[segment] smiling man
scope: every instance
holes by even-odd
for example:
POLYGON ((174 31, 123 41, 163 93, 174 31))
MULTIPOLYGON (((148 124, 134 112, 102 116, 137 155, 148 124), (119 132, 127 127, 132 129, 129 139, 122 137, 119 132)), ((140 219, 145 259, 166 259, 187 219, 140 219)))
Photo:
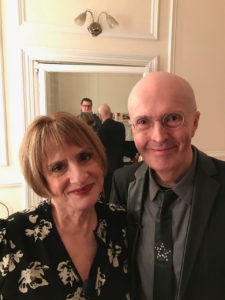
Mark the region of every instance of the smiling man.
POLYGON ((126 205, 128 213, 131 281, 133 299, 142 300, 199 300, 224 299, 224 284, 223 275, 225 271, 225 241, 222 237, 222 232, 225 227, 225 162, 217 160, 204 154, 191 144, 192 139, 198 126, 200 113, 197 109, 194 93, 189 83, 181 77, 165 72, 152 72, 140 80, 134 87, 129 96, 128 107, 132 129, 136 146, 144 161, 118 170, 114 174, 110 201, 126 205))

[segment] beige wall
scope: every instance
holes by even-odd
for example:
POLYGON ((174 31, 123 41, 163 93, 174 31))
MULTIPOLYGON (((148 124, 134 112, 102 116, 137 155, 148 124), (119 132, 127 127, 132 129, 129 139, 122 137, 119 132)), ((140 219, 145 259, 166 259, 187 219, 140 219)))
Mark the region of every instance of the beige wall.
POLYGON ((55 48, 101 52, 122 55, 131 55, 158 56, 159 61, 158 69, 172 71, 188 79, 195 89, 198 106, 201 112, 201 117, 199 129, 194 141, 197 146, 203 150, 225 159, 225 140, 223 133, 225 126, 224 116, 225 98, 224 80, 225 76, 225 20, 224 16, 225 6, 224 0, 207 1, 203 0, 159 0, 158 39, 154 39, 158 33, 155 29, 157 22, 156 16, 152 19, 152 11, 151 4, 158 4, 157 0, 142 1, 142 6, 139 0, 130 1, 126 0, 117 5, 117 1, 101 0, 101 7, 96 7, 96 1, 92 0, 75 1, 71 0, 62 1, 48 0, 28 1, 22 0, 1 0, 3 35, 4 65, 8 148, 9 152, 9 166, 0 168, 0 201, 6 201, 13 211, 24 207, 24 187, 18 165, 18 149, 24 130, 24 116, 29 107, 24 108, 24 97, 22 71, 23 64, 21 50, 26 47, 55 48), (73 21, 74 17, 87 8, 92 8, 96 15, 103 10, 107 10, 119 21, 120 26, 113 30, 108 29, 104 22, 103 35, 94 38, 90 36, 85 27, 78 28, 73 21), (170 31, 172 19, 174 21, 172 34, 170 31), (174 16, 171 7, 174 3, 174 16))
POLYGON ((224 116, 225 110, 225 41, 225 20, 224 16, 225 8, 225 1, 221 0, 208 1, 202 0, 184 0, 178 1, 176 35, 176 42, 174 72, 188 79, 195 90, 198 107, 201 112, 200 123, 198 132, 194 141, 201 149, 210 151, 217 150, 225 151, 225 139, 224 135, 225 125, 225 120, 224 116))

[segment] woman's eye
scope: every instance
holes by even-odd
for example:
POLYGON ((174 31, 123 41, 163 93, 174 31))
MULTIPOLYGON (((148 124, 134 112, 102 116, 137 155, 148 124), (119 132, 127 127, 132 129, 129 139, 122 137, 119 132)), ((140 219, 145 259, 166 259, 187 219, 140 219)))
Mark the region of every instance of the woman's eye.
POLYGON ((54 165, 51 169, 52 172, 59 172, 64 169, 65 166, 63 164, 57 163, 59 164, 54 165))
POLYGON ((87 161, 91 159, 92 157, 92 153, 86 152, 84 152, 80 154, 80 160, 83 161, 87 161))

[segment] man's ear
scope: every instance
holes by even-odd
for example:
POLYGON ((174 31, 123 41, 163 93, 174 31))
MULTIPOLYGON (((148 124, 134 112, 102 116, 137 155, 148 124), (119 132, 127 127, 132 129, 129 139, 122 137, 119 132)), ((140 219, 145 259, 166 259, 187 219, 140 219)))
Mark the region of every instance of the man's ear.
POLYGON ((200 112, 198 110, 195 114, 194 124, 192 134, 192 138, 194 136, 196 131, 198 127, 199 120, 200 116, 200 112))

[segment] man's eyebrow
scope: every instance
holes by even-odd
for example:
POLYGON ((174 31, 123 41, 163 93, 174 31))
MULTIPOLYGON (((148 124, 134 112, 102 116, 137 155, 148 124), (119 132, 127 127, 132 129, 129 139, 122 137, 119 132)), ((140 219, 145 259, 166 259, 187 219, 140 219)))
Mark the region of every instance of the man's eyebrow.
POLYGON ((133 118, 135 119, 133 120, 137 120, 141 118, 152 118, 152 117, 144 114, 143 115, 139 115, 133 118))

